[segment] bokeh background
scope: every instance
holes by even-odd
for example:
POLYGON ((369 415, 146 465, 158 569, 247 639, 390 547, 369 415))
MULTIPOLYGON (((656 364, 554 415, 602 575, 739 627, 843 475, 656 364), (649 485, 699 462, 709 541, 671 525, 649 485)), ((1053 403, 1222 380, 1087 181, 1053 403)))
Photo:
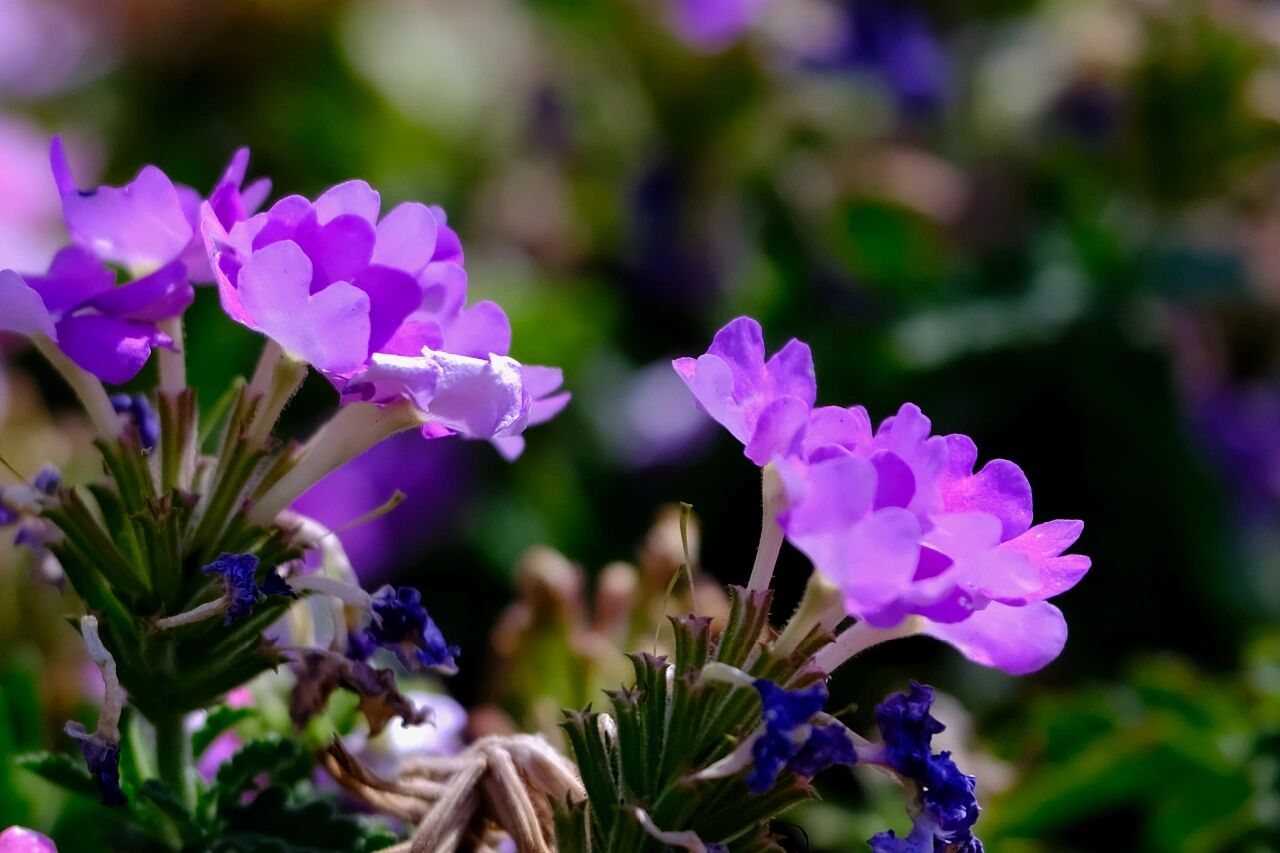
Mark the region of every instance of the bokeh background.
MULTIPOLYGON (((1072 629, 1066 653, 1043 672, 1017 681, 970 665, 942 646, 918 639, 873 651, 833 683, 834 705, 858 704, 851 717, 867 725, 876 700, 915 676, 955 698, 945 712, 987 804, 979 829, 993 851, 1280 851, 1280 106, 1280 3, 1234 0, 379 0, 0 0, 0 266, 39 270, 63 238, 46 152, 50 133, 64 133, 83 171, 117 184, 149 161, 196 188, 211 186, 234 147, 251 146, 251 175, 271 176, 279 196, 363 176, 390 201, 442 203, 465 244, 473 297, 498 299, 512 318, 517 359, 563 366, 575 401, 557 420, 530 433, 526 456, 509 466, 486 446, 405 436, 375 450, 302 499, 302 509, 339 528, 402 489, 410 497, 390 514, 342 534, 364 577, 420 585, 444 633, 463 647, 463 670, 447 687, 466 706, 499 705, 518 723, 543 688, 560 704, 586 703, 598 686, 590 678, 556 677, 557 657, 495 665, 489 635, 521 588, 530 598, 528 547, 543 543, 568 556, 567 583, 591 585, 604 565, 636 557, 661 506, 686 500, 701 521, 700 571, 724 582, 745 581, 759 525, 758 473, 733 440, 696 412, 667 362, 703 350, 715 328, 739 313, 759 317, 775 347, 794 335, 814 345, 821 403, 862 403, 879 419, 907 400, 920 404, 940 431, 972 434, 983 456, 1017 460, 1035 487, 1037 518, 1082 518, 1093 571, 1060 602, 1072 629), (709 26, 695 13, 718 5, 742 12, 729 26, 709 26)), ((69 709, 89 703, 73 634, 58 617, 70 605, 6 539, 0 543, 0 759, 54 744, 69 709)), ((34 355, 8 340, 0 380, 0 453, 93 472, 70 397, 34 355)), ((856 850, 873 831, 904 823, 900 797, 857 775, 834 773, 820 785, 825 799, 784 819, 794 850, 856 850)), ((257 358, 258 339, 221 317, 213 293, 202 292, 188 317, 189 367, 208 404, 257 358)), ((0 773, 0 822, 55 827, 67 806, 16 771, 0 773)), ((286 413, 287 430, 303 436, 335 402, 326 383, 310 381, 286 413)), ((780 567, 780 611, 797 598, 808 567, 792 552, 780 567)))

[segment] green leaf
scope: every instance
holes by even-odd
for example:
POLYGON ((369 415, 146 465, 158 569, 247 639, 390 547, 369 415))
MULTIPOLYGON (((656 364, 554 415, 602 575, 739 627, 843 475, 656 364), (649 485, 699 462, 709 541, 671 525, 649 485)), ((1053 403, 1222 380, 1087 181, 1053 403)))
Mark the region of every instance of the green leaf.
POLYGON ((301 794, 293 793, 277 784, 259 792, 246 803, 235 802, 220 811, 219 816, 226 828, 211 846, 212 851, 278 851, 288 853, 362 853, 381 849, 395 842, 397 838, 383 826, 340 813, 331 802, 320 796, 309 786, 301 794))
POLYGON ((82 761, 66 753, 39 752, 17 757, 14 761, 15 766, 22 768, 61 788, 73 793, 97 801, 99 797, 99 791, 93 779, 82 761))
POLYGON ((312 771, 312 761, 298 742, 273 736, 249 742, 219 769, 214 784, 203 797, 215 803, 217 812, 221 814, 238 802, 242 794, 256 790, 258 786, 257 779, 264 774, 276 784, 294 784, 309 778, 312 771))
POLYGON ((204 839, 205 834, 195 818, 175 792, 158 779, 150 779, 143 783, 139 790, 140 796, 153 805, 167 817, 176 829, 185 844, 192 845, 204 839))

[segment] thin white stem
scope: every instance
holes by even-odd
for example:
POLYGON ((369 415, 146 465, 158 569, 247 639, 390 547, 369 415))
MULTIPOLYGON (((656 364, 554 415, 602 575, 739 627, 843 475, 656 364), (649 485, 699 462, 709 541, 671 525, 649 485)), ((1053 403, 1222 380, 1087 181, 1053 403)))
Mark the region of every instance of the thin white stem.
POLYGON ((865 622, 856 623, 838 637, 835 642, 819 651, 814 657, 814 661, 818 668, 827 673, 831 673, 837 668, 860 653, 887 641, 912 636, 920 633, 923 627, 923 621, 918 617, 909 617, 892 628, 883 629, 874 627, 865 622))
POLYGON ((159 388, 161 392, 176 395, 186 388, 185 342, 183 324, 181 314, 158 322, 157 327, 171 338, 176 351, 161 347, 157 349, 159 376, 159 388))
POLYGON ((304 492, 329 473, 392 435, 423 424, 422 416, 407 400, 385 407, 362 403, 350 404, 339 409, 338 413, 311 438, 303 448, 298 463, 256 501, 249 513, 249 522, 261 525, 268 524, 304 492))
POLYGON ((786 507, 786 496, 781 477, 771 463, 762 470, 762 501, 763 505, 761 531, 757 553, 748 584, 748 590, 762 591, 768 589, 784 539, 784 533, 778 522, 778 516, 786 507))
POLYGON ((828 630, 839 622, 844 614, 842 595, 839 589, 828 581, 816 570, 811 575, 798 608, 774 644, 775 654, 789 656, 816 627, 828 630))
POLYGON ((176 615, 155 620, 153 624, 158 630, 171 630, 180 626, 194 623, 218 616, 224 613, 230 605, 230 598, 224 595, 216 599, 176 615))
POLYGON ((119 682, 114 658, 102 642, 99 634, 97 618, 91 615, 87 615, 81 618, 82 637, 90 658, 101 671, 105 687, 103 703, 98 722, 97 734, 112 744, 120 741, 119 723, 126 696, 125 692, 119 682))
POLYGON ((259 399, 258 407, 248 428, 247 440, 259 445, 267 439, 287 404, 304 381, 307 371, 306 363, 288 356, 279 345, 269 339, 261 355, 247 393, 259 399))
POLYGON ((665 845, 682 849, 690 853, 706 853, 708 848, 699 836, 693 830, 677 831, 663 831, 656 825, 646 811, 639 807, 634 807, 633 814, 644 830, 653 838, 665 845))
POLYGON ((100 381, 70 360, 52 340, 43 335, 33 335, 32 340, 37 349, 64 378, 78 397, 99 436, 106 439, 115 439, 120 435, 122 423, 121 419, 114 410, 107 394, 100 381))

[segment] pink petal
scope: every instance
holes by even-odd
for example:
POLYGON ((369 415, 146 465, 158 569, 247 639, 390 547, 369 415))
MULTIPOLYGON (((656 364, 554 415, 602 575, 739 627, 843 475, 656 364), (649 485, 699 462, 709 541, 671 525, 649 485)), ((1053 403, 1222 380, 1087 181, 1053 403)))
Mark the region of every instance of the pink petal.
POLYGON ((501 307, 491 301, 483 301, 461 310, 452 322, 445 326, 443 348, 451 352, 478 358, 487 358, 490 354, 507 355, 511 344, 511 330, 507 316, 501 307))
POLYGON ((1025 532, 1030 526, 1032 518, 1032 497, 1030 484, 1022 470, 1015 464, 1007 460, 998 459, 988 462, 977 474, 953 479, 949 478, 941 485, 945 509, 950 512, 979 511, 989 513, 1001 519, 1004 539, 1011 539, 1025 532))
POLYGON ((325 191, 314 203, 314 209, 321 227, 339 216, 346 215, 355 216, 367 222, 371 226, 376 224, 380 206, 380 195, 364 180, 351 180, 337 185, 325 191))
POLYGON ((432 258, 436 248, 437 224, 435 216, 426 205, 411 202, 398 205, 377 224, 377 240, 372 259, 373 263, 396 268, 415 275, 421 271, 432 258))
POLYGON ((788 396, 775 399, 759 413, 745 448, 745 455, 762 468, 776 457, 796 453, 801 434, 808 421, 810 409, 807 403, 795 397, 788 396))
POLYGON ((310 293, 312 273, 310 261, 297 244, 285 241, 272 244, 254 253, 239 271, 237 291, 244 310, 251 319, 251 326, 271 337, 288 351, 324 371, 339 373, 355 369, 367 359, 370 333, 370 303, 368 295, 350 283, 338 282, 315 294, 310 293))

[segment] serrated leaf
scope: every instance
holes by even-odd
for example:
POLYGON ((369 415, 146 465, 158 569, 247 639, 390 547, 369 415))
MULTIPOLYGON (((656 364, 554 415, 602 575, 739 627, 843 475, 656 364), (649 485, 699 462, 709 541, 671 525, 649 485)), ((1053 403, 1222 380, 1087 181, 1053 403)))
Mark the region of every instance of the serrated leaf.
POLYGON ((14 761, 14 765, 36 775, 49 782, 73 793, 96 801, 99 797, 99 790, 88 770, 80 759, 64 753, 41 752, 19 756, 14 761))
POLYGON ((246 803, 236 802, 219 813, 226 829, 212 845, 214 851, 279 851, 285 853, 359 853, 380 849, 397 840, 386 829, 341 813, 332 803, 309 788, 302 794, 292 794, 281 786, 271 786, 259 792, 246 803))
POLYGON ((265 774, 274 784, 292 784, 308 779, 312 771, 312 762, 299 743, 273 736, 248 743, 219 768, 214 784, 205 796, 216 804, 216 811, 220 814, 235 805, 245 793, 256 790, 259 778, 265 774))
POLYGON ((195 818, 177 795, 159 779, 150 779, 143 783, 139 790, 141 797, 154 806, 166 816, 177 830, 184 843, 188 845, 196 844, 204 838, 204 833, 195 818))

